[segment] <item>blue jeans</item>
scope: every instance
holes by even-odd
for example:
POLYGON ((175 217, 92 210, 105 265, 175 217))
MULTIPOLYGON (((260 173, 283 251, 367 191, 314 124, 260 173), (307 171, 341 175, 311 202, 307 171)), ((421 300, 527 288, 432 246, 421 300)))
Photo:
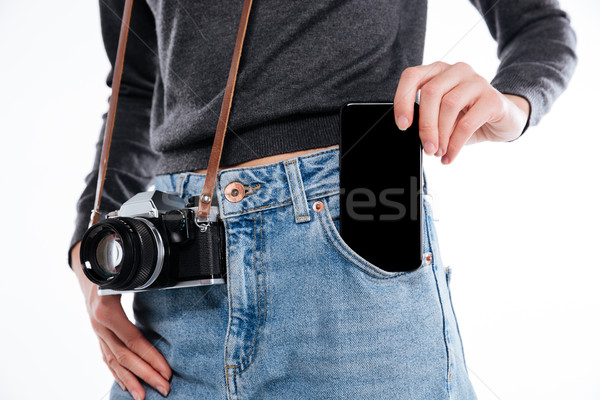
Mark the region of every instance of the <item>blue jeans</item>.
MULTIPOLYGON (((467 374, 460 336, 450 297, 447 272, 442 262, 429 201, 423 201, 423 246, 426 259, 419 269, 406 273, 389 273, 366 261, 346 245, 338 233, 339 201, 338 148, 333 148, 264 166, 229 169, 220 172, 216 190, 221 214, 226 227, 227 285, 185 288, 137 293, 134 298, 134 311, 138 327, 166 358, 173 371, 170 399, 405 399, 418 400, 456 399, 465 400, 476 398, 467 374), (224 188, 231 182, 240 182, 246 189, 245 197, 240 202, 231 202, 224 197, 224 188), (318 200, 325 204, 321 211, 314 211, 313 206, 318 200)), ((176 192, 183 197, 199 195, 206 177, 196 172, 157 176, 156 190, 176 192)), ((131 398, 114 383, 110 399, 131 398)), ((148 399, 161 399, 160 393, 144 384, 148 399)))

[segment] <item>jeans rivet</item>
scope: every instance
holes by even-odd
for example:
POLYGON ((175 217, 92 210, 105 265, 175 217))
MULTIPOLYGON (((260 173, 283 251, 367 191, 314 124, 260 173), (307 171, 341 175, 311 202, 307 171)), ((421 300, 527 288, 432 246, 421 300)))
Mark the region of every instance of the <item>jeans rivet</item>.
POLYGON ((432 254, 428 252, 427 254, 426 252, 425 258, 425 262, 426 260, 427 264, 431 264, 432 260, 432 254))
POLYGON ((315 212, 319 212, 323 210, 324 206, 322 202, 320 201, 316 201, 313 205, 313 209, 315 212))

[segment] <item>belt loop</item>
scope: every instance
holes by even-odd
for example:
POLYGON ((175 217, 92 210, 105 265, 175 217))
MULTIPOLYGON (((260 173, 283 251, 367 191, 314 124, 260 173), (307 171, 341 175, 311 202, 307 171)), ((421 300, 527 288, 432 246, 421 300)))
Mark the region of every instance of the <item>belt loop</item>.
POLYGON ((306 196, 300 171, 298 164, 298 158, 291 160, 284 163, 293 204, 296 223, 306 222, 310 221, 310 216, 306 196))
POLYGON ((181 197, 183 197, 185 188, 184 186, 190 174, 182 173, 177 177, 176 184, 176 190, 177 194, 181 197))

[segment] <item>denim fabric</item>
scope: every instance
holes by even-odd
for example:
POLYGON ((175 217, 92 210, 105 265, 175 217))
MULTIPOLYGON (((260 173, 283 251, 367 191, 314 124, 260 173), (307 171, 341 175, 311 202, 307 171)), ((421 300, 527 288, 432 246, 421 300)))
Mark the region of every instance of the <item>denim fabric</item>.
MULTIPOLYGON (((423 204, 423 255, 432 255, 417 270, 406 273, 389 273, 366 261, 345 244, 338 233, 339 203, 338 148, 333 148, 265 166, 220 170, 216 191, 220 209, 226 228, 228 277, 226 285, 175 289, 137 293, 134 298, 135 321, 144 334, 166 357, 174 373, 169 398, 176 399, 454 399, 467 400, 476 398, 467 374, 460 336, 450 297, 447 271, 441 259, 430 203, 425 196, 423 204), (241 182, 246 188, 246 195, 239 203, 232 203, 224 197, 224 187, 231 182, 241 182), (326 206, 319 213, 312 208, 317 200, 326 206)), ((205 175, 193 173, 157 176, 155 189, 176 192, 183 198, 201 193, 205 175)), ((111 399, 131 398, 116 384, 112 388, 111 399)), ((146 385, 147 399, 161 399, 161 395, 146 385)))

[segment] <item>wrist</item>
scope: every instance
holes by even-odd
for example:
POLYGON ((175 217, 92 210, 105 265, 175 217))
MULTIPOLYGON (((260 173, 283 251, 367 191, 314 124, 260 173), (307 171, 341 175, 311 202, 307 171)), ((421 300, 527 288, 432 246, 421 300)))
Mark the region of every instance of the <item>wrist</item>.
POLYGON ((523 120, 521 132, 517 137, 513 139, 507 141, 511 142, 517 139, 528 129, 531 112, 531 107, 529 101, 525 98, 521 96, 517 95, 509 94, 502 94, 515 106, 520 110, 523 116, 523 120))
POLYGON ((73 247, 70 254, 72 262, 72 269, 76 276, 82 289, 88 286, 93 284, 85 275, 81 266, 80 259, 80 250, 81 242, 77 242, 73 247))
POLYGON ((531 108, 529 102, 526 98, 516 95, 508 94, 504 94, 504 96, 514 104, 527 116, 529 116, 531 108))

